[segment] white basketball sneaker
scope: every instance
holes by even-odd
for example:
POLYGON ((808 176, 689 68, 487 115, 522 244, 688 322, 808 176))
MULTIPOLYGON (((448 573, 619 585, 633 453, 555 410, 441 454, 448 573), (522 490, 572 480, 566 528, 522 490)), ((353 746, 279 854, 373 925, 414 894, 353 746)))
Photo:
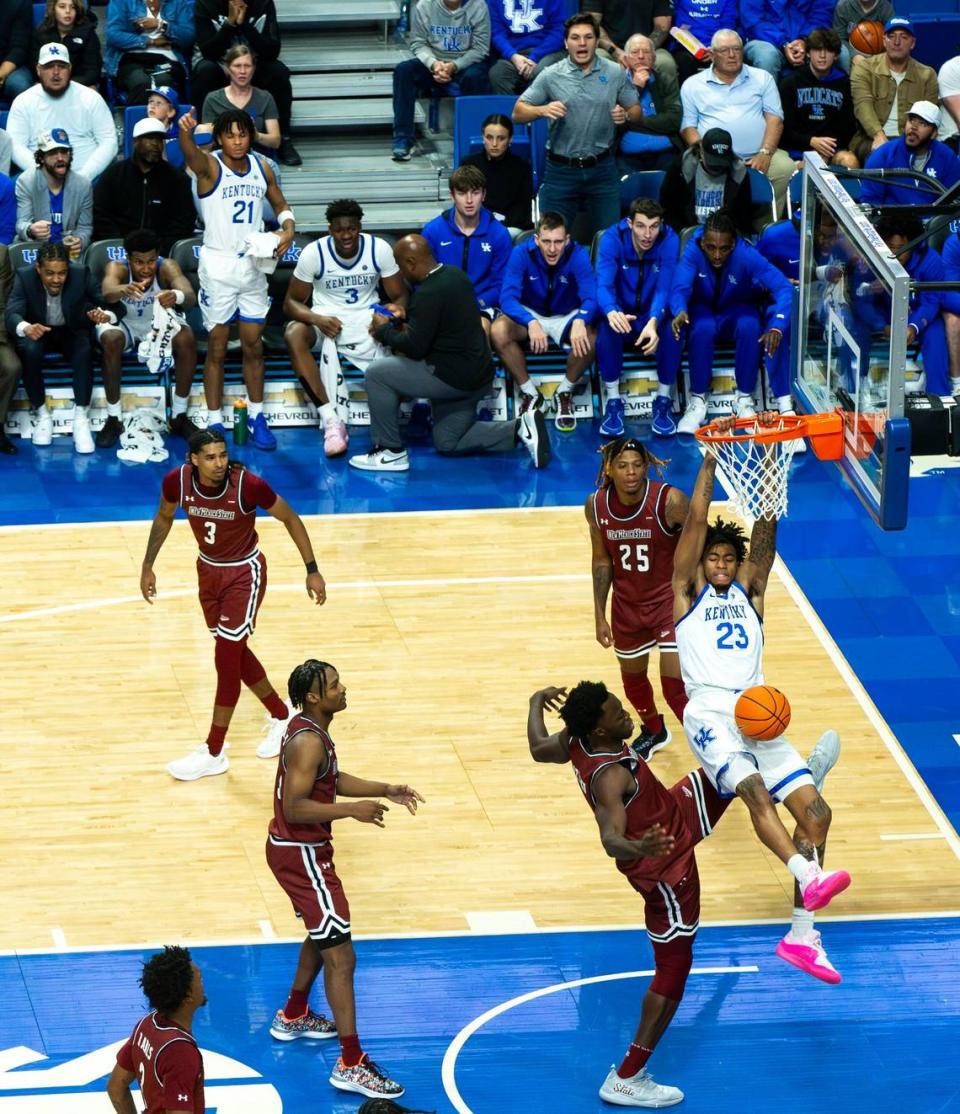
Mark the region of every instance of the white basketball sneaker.
POLYGON ((606 1102, 616 1105, 649 1108, 661 1108, 678 1104, 684 1100, 683 1092, 673 1086, 657 1084, 645 1069, 626 1079, 619 1077, 613 1065, 599 1092, 600 1097, 606 1102))
POLYGON ((205 742, 183 758, 169 763, 166 767, 168 773, 177 780, 184 781, 192 781, 208 776, 213 776, 227 772, 229 768, 229 762, 225 749, 217 756, 211 755, 205 742))
POLYGON ((706 421, 707 413, 707 401, 703 395, 691 394, 684 413, 677 424, 677 434, 695 434, 706 421))
POLYGON ((734 408, 735 415, 737 419, 756 417, 756 412, 752 395, 738 391, 735 395, 734 408))
POLYGON ((837 762, 840 752, 840 738, 837 732, 833 730, 827 730, 819 739, 807 759, 807 765, 813 777, 814 783, 818 793, 822 792, 822 788, 827 775, 837 762))
POLYGON ((33 427, 31 438, 33 445, 39 447, 49 446, 52 441, 53 429, 52 416, 47 406, 43 405, 36 410, 36 423, 33 427))
POLYGON ((91 432, 86 408, 75 407, 73 419, 73 437, 75 452, 82 454, 94 453, 95 445, 91 432))
POLYGON ((268 759, 274 758, 279 755, 286 728, 294 713, 292 713, 282 720, 275 719, 271 716, 267 715, 266 719, 264 736, 256 749, 257 758, 268 759))

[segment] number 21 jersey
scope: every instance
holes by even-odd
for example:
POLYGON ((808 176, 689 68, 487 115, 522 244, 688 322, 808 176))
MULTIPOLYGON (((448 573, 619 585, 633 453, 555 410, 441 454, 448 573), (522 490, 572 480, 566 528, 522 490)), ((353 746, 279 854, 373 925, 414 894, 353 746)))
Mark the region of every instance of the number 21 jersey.
POLYGON ((707 687, 737 692, 764 683, 762 667, 763 633, 762 621, 743 587, 734 580, 726 592, 719 592, 707 583, 692 607, 675 625, 682 677, 689 696, 698 688, 707 687))
POLYGON ((242 173, 231 169, 223 163, 217 152, 213 154, 219 165, 218 179, 209 192, 198 194, 200 210, 204 225, 203 244, 206 248, 238 255, 243 254, 247 237, 263 230, 263 202, 267 188, 266 176, 260 160, 252 153, 247 156, 247 170, 242 173))

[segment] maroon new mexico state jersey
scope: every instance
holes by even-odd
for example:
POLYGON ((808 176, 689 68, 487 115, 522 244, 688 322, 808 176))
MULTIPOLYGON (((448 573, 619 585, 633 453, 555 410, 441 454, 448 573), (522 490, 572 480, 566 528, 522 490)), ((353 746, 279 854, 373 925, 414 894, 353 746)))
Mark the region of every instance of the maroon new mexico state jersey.
POLYGON ((247 558, 258 550, 258 536, 255 528, 256 508, 268 510, 276 503, 277 495, 263 479, 243 468, 231 466, 220 489, 203 488, 192 464, 185 464, 165 475, 162 487, 163 498, 169 503, 175 503, 184 509, 200 549, 200 558, 213 564, 226 564, 247 558))
POLYGON ((673 598, 672 582, 674 554, 682 526, 669 527, 665 509, 671 485, 648 480, 644 496, 637 505, 628 507, 620 502, 612 485, 597 491, 594 496, 594 521, 613 564, 613 595, 611 617, 613 624, 622 629, 654 627, 672 614, 673 598))
POLYGON ((205 1114, 202 1057, 193 1035, 155 1012, 141 1019, 127 1042, 117 1052, 117 1064, 126 1071, 133 1073, 139 1083, 145 1105, 144 1114, 156 1114, 168 1110, 189 1110, 197 1114, 205 1114))
POLYGON ((632 775, 633 787, 624 801, 627 820, 625 839, 637 840, 653 825, 660 824, 666 834, 673 836, 676 842, 669 856, 634 860, 616 860, 617 867, 637 890, 648 891, 661 881, 674 884, 683 877, 689 867, 689 857, 701 836, 691 831, 676 799, 625 743, 618 748, 596 753, 587 750, 580 739, 572 737, 570 741, 570 758, 580 787, 591 809, 595 810, 594 785, 601 772, 613 765, 624 765, 632 775))
POLYGON ((332 838, 330 822, 323 824, 292 824, 285 817, 283 811, 283 795, 286 772, 286 749, 289 742, 299 734, 306 731, 316 733, 321 739, 325 753, 324 760, 317 769, 316 777, 309 799, 321 804, 331 804, 335 803, 338 768, 334 744, 327 732, 314 721, 303 713, 298 713, 289 722, 282 742, 275 785, 274 804, 274 815, 268 829, 272 836, 282 841, 313 844, 328 841, 332 838))

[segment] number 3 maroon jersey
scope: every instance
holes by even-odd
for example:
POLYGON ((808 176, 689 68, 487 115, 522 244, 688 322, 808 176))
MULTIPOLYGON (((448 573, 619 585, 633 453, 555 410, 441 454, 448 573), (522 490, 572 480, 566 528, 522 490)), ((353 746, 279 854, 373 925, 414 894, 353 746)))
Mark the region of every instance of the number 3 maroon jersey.
POLYGON ((668 526, 666 511, 670 485, 648 480, 643 497, 636 506, 627 506, 621 503, 612 484, 596 491, 593 502, 594 521, 613 564, 613 595, 611 611, 611 623, 622 631, 656 627, 672 616, 673 600, 672 580, 674 554, 683 526, 668 526))
POLYGON ((226 564, 250 557, 258 548, 258 536, 255 528, 256 508, 271 510, 278 496, 266 481, 243 468, 231 466, 220 488, 206 488, 201 485, 195 468, 189 463, 166 474, 162 486, 163 499, 184 509, 199 546, 201 558, 213 564, 226 564))
POLYGON ((327 732, 309 717, 299 712, 288 723, 279 755, 274 797, 274 815, 269 825, 269 832, 275 839, 286 842, 313 844, 331 840, 331 822, 320 824, 294 824, 287 820, 283 811, 283 796, 287 765, 287 745, 298 735, 304 732, 313 732, 319 736, 324 749, 324 759, 319 765, 309 799, 320 804, 335 804, 338 767, 334 744, 327 732))
POLYGON ((155 1011, 140 1020, 127 1042, 117 1052, 117 1062, 122 1069, 133 1074, 139 1083, 145 1106, 144 1114, 157 1114, 169 1110, 188 1110, 196 1114, 205 1114, 203 1061, 194 1036, 155 1011))
POLYGON ((594 785, 601 772, 613 765, 623 765, 631 772, 634 787, 624 801, 627 820, 625 839, 637 840, 653 825, 660 824, 666 834, 675 837, 674 849, 665 857, 630 860, 615 860, 617 867, 629 880, 634 888, 643 892, 653 889, 660 880, 675 885, 685 874, 689 865, 689 856, 702 835, 692 832, 676 798, 656 777, 625 743, 604 752, 589 752, 579 738, 571 737, 570 742, 570 758, 579 784, 589 806, 595 811, 594 785))

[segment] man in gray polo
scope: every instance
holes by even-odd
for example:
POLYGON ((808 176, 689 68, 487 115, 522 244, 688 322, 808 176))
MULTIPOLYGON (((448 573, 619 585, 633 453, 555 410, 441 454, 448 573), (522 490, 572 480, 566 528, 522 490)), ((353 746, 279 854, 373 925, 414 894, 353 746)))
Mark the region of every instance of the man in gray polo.
POLYGON ((515 123, 530 123, 540 117, 550 120, 546 169, 539 193, 540 212, 561 212, 571 228, 579 206, 587 210, 590 236, 618 222, 620 214, 618 169, 612 154, 618 123, 639 123, 644 115, 628 71, 611 61, 597 57, 598 30, 595 18, 587 13, 569 17, 564 26, 564 41, 568 57, 544 69, 517 101, 512 114, 515 123))

